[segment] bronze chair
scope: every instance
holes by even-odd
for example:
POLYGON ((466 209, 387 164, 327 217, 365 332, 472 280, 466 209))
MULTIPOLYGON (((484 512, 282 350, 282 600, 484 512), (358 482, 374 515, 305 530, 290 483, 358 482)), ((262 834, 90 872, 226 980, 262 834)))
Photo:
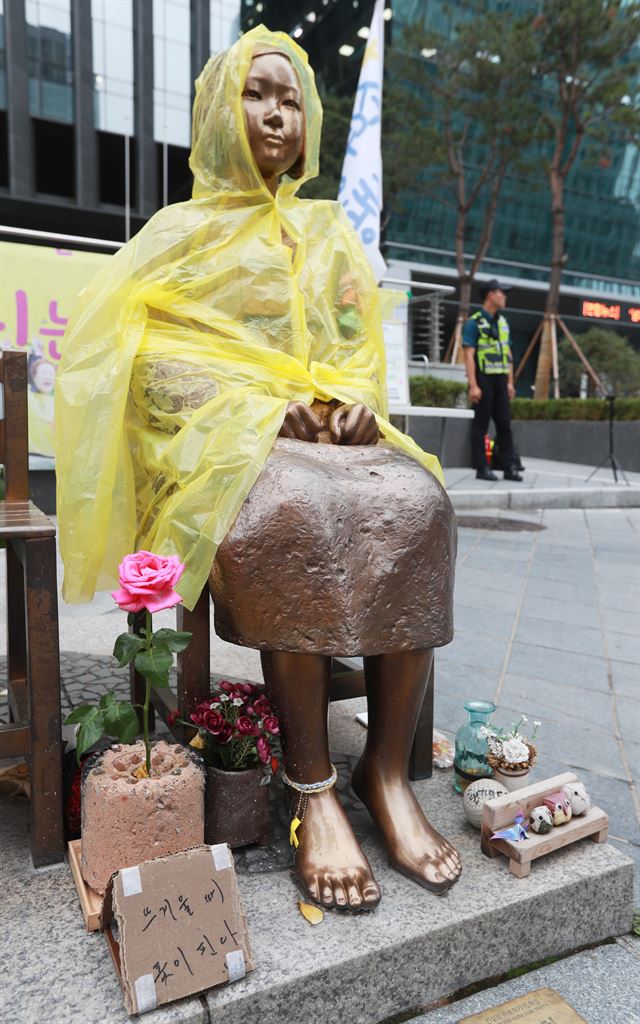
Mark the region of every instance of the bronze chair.
MULTIPOLYGON (((177 657, 177 698, 169 688, 152 688, 151 699, 150 728, 154 725, 156 711, 167 725, 167 714, 178 709, 183 712, 191 710, 196 704, 206 699, 210 692, 210 592, 205 587, 192 613, 180 605, 177 609, 177 629, 192 632, 193 636, 188 648, 177 657)), ((418 722, 410 759, 410 778, 414 780, 429 778, 432 773, 434 674, 432 669, 418 722)), ((345 670, 335 660, 331 681, 331 701, 343 700, 365 695, 364 672, 345 670)), ((131 701, 140 705, 144 702, 145 683, 132 666, 130 670, 131 701)), ((138 632, 144 624, 144 614, 140 614, 131 628, 138 632)), ((184 740, 182 726, 169 729, 177 739, 184 740)))
POLYGON ((4 500, 0 500, 0 538, 6 546, 7 592, 7 685, 10 723, 0 726, 0 757, 26 756, 30 764, 31 782, 31 849, 34 866, 40 866, 62 860, 64 855, 62 799, 62 756, 55 526, 29 499, 28 470, 27 369, 25 353, 6 352, 0 354, 0 385, 3 396, 3 413, 0 419, 0 461, 4 466, 4 500))

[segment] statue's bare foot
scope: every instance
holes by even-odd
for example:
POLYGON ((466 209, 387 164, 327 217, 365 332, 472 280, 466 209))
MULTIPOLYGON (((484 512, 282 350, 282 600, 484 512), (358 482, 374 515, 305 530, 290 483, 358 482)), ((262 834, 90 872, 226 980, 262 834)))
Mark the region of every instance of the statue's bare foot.
POLYGON ((358 911, 375 909, 381 898, 380 889, 373 876, 370 866, 355 837, 335 790, 331 789, 309 797, 304 819, 297 833, 299 844, 295 857, 295 868, 302 882, 312 899, 324 907, 358 911))
POLYGON ((381 832, 387 848, 390 863, 398 870, 432 892, 443 893, 456 882, 462 870, 461 858, 457 851, 427 820, 407 779, 386 776, 362 757, 354 772, 352 783, 354 791, 366 806, 381 832))

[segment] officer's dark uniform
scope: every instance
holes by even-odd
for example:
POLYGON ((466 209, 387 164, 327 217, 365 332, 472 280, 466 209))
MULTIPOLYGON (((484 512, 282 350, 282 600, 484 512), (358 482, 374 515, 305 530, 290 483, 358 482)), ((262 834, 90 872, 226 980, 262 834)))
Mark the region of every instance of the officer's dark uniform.
POLYGON ((504 316, 499 311, 492 316, 483 308, 472 315, 466 322, 463 329, 463 346, 474 348, 477 383, 482 392, 481 400, 474 404, 474 421, 472 427, 472 465, 477 470, 482 470, 486 465, 484 439, 492 417, 496 427, 498 445, 501 453, 504 469, 508 472, 514 472, 517 461, 514 450, 508 390, 509 371, 512 361, 509 326, 504 316))

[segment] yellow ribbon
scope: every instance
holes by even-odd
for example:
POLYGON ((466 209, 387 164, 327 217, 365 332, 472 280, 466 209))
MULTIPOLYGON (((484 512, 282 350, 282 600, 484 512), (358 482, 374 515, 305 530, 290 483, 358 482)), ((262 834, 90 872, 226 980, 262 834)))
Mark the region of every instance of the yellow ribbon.
POLYGON ((299 845, 299 841, 296 833, 302 822, 296 815, 291 822, 290 829, 290 845, 297 849, 299 845))

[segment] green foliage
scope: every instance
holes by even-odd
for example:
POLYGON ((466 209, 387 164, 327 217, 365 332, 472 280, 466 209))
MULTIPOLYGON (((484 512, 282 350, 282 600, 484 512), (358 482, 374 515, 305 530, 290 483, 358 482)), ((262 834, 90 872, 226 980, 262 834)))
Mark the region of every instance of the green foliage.
POLYGON ((640 125, 640 107, 635 81, 640 65, 637 55, 637 41, 640 34, 640 4, 636 2, 621 3, 615 0, 543 0, 540 12, 533 22, 538 78, 545 101, 540 126, 544 138, 557 141, 563 133, 568 144, 564 152, 558 154, 561 169, 568 163, 569 168, 583 137, 598 142, 600 154, 609 137, 621 129, 636 134, 640 125))
POLYGON ((524 153, 531 141, 531 127, 538 113, 525 83, 529 77, 535 50, 530 18, 519 18, 507 11, 501 12, 499 32, 480 0, 470 0, 446 8, 451 30, 441 33, 410 27, 388 53, 383 118, 383 142, 385 214, 405 212, 403 192, 428 194, 454 212, 456 223, 455 243, 457 268, 460 278, 470 284, 489 246, 500 192, 508 169, 524 174, 531 170, 524 153), (475 253, 470 265, 465 262, 464 251, 475 253))
MULTIPOLYGON (((148 717, 151 686, 165 687, 169 685, 169 672, 173 663, 173 654, 185 650, 191 639, 192 633, 165 628, 154 633, 151 627, 151 615, 146 613, 147 624, 140 635, 125 632, 118 636, 114 645, 114 655, 122 667, 133 662, 136 669, 146 680, 146 694, 143 709, 143 733, 146 751, 146 770, 150 773, 150 755, 148 717)), ((65 724, 78 724, 76 756, 79 762, 83 753, 105 735, 115 737, 120 743, 133 743, 139 731, 139 723, 135 709, 129 701, 117 702, 112 691, 101 696, 98 706, 86 705, 76 708, 65 720, 65 724)), ((129 625, 134 621, 129 617, 129 625)))
POLYGON ((179 653, 185 650, 193 636, 190 632, 178 631, 166 628, 162 628, 154 633, 154 641, 159 644, 165 644, 170 652, 179 653))
POLYGON ((152 685, 164 687, 169 686, 169 672, 173 662, 172 653, 166 645, 159 645, 142 651, 135 657, 135 667, 152 685))
POLYGON ((446 408, 466 406, 467 385, 453 381, 445 380, 430 376, 418 375, 410 377, 409 381, 411 402, 413 405, 446 408))
POLYGON ((133 707, 128 701, 120 702, 116 701, 114 692, 110 691, 101 698, 98 706, 85 705, 77 708, 65 719, 65 725, 79 725, 76 741, 76 756, 79 764, 81 757, 88 749, 105 735, 114 737, 121 743, 131 743, 137 734, 139 729, 137 716, 133 707))
MULTIPOLYGON (((595 326, 584 333, 576 336, 576 340, 590 363, 608 389, 623 397, 631 397, 640 395, 640 354, 635 350, 626 337, 621 337, 614 331, 595 326)), ((569 340, 563 337, 558 346, 560 385, 564 396, 579 396, 581 376, 585 371, 569 340)), ((595 387, 589 379, 588 386, 590 395, 596 395, 595 387)))
POLYGON ((144 645, 144 641, 142 637, 129 633, 123 633, 118 636, 115 642, 113 653, 122 668, 133 660, 144 645))
MULTIPOLYGON (((513 420, 564 420, 597 421, 607 420, 610 414, 607 400, 570 398, 539 400, 524 398, 515 398, 511 404, 511 414, 513 420)), ((640 420, 640 399, 639 398, 616 400, 615 411, 616 421, 640 420)))

